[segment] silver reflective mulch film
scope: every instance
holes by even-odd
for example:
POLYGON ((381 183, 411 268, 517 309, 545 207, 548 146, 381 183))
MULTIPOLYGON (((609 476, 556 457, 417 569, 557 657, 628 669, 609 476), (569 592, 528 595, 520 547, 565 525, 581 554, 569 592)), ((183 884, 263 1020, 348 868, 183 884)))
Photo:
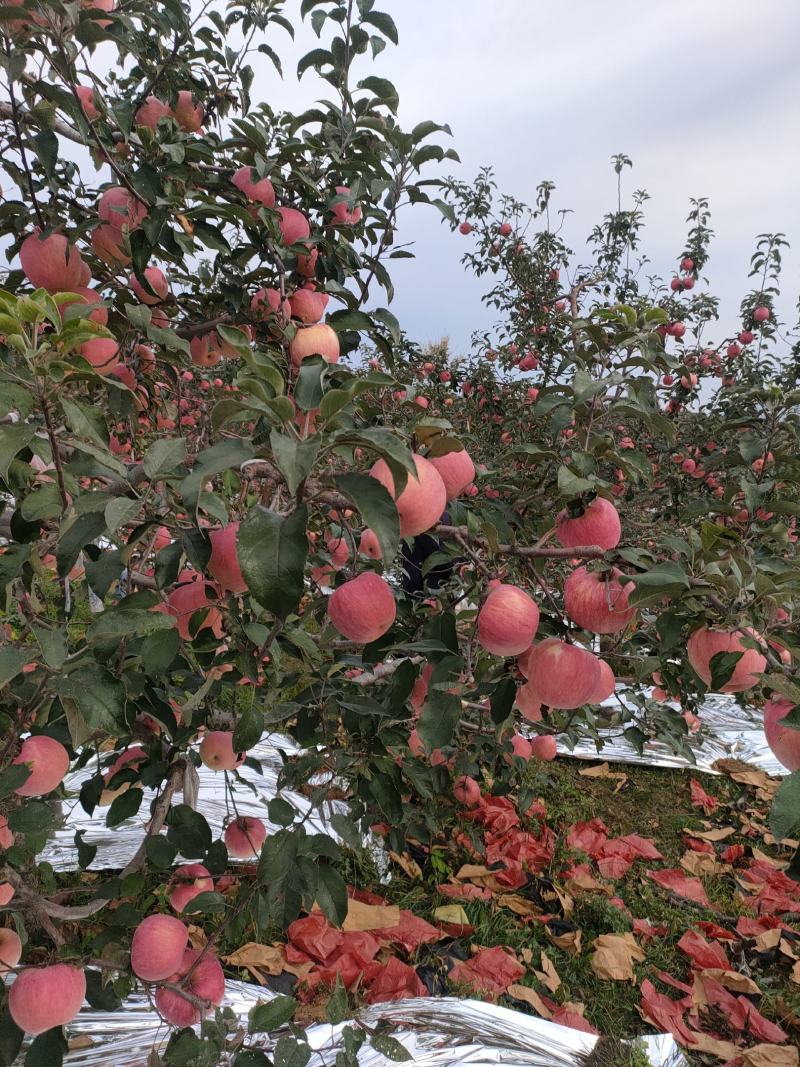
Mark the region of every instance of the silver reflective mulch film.
MULTIPOLYGON (((356 1018, 370 1029, 379 1024, 408 1050, 416 1067, 565 1067, 581 1067, 599 1039, 568 1027, 483 1002, 450 998, 422 998, 378 1005, 362 1010, 356 1018)), ((65 1059, 65 1067, 146 1067, 150 1048, 166 1042, 168 1031, 142 995, 135 994, 128 998, 123 1012, 109 1013, 86 1008, 69 1027, 71 1050, 65 1059)), ((650 1067, 687 1067, 686 1059, 671 1035, 653 1035, 637 1039, 637 1062, 650 1067)), ((315 1053, 309 1067, 331 1065, 341 1047, 343 1026, 325 1025, 310 1026, 306 1036, 315 1053)), ((238 1014, 244 1026, 249 1008, 272 994, 240 982, 228 982, 224 1005, 238 1014)), ((393 1062, 365 1043, 358 1057, 362 1067, 390 1067, 393 1062)), ((269 1052, 269 1037, 260 1047, 269 1052)), ((228 1061, 223 1059, 219 1067, 227 1067, 228 1061)))

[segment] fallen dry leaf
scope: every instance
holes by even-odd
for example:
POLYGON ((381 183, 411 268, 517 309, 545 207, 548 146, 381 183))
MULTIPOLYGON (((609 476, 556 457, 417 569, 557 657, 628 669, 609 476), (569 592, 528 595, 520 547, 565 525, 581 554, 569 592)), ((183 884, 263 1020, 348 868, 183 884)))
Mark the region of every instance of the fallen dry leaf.
POLYGON ((575 956, 579 955, 581 950, 582 935, 580 930, 570 931, 560 935, 555 935, 547 928, 546 933, 548 939, 552 945, 566 951, 575 956))
POLYGON ((726 866, 718 862, 713 854, 697 852, 693 850, 687 850, 680 859, 680 866, 695 876, 718 874, 726 871, 726 866))
POLYGON ((95 1043, 91 1036, 87 1034, 83 1034, 76 1037, 70 1038, 68 1042, 68 1047, 69 1051, 84 1049, 92 1047, 95 1043))
POLYGON ((734 971, 715 968, 708 968, 703 970, 702 974, 716 979, 725 988, 734 992, 760 996, 762 991, 753 980, 744 975, 734 971))
POLYGON ((207 945, 207 937, 203 929, 195 925, 190 924, 188 927, 190 945, 194 949, 201 950, 207 945))
POLYGON ((434 911, 433 918, 441 922, 450 923, 458 925, 469 925, 469 919, 464 909, 461 905, 456 904, 437 907, 434 911))
POLYGON ((542 914, 542 909, 530 900, 517 894, 503 894, 497 898, 498 905, 507 908, 517 914, 524 916, 536 916, 542 914))
POLYGON ((791 979, 793 983, 800 985, 800 960, 794 966, 791 973, 791 979))
POLYGON ((578 772, 580 776, 591 778, 619 780, 623 783, 627 780, 628 776, 623 772, 619 771, 611 771, 608 763, 603 763, 599 765, 582 769, 578 772))
POLYGON ((706 830, 700 830, 684 827, 682 831, 690 836, 713 842, 724 840, 736 833, 735 827, 728 826, 726 827, 713 828, 706 830))
POLYGON ((799 1057, 798 1048, 772 1044, 759 1044, 741 1052, 744 1067, 798 1067, 799 1057))
POLYGON ((599 892, 609 896, 613 895, 612 889, 594 877, 588 869, 586 870, 579 870, 570 875, 566 883, 567 890, 576 895, 585 892, 599 892))
POLYGON ((508 989, 508 995, 515 999, 525 1002, 539 1015, 543 1018, 548 1020, 552 1018, 552 1014, 543 1002, 541 998, 534 990, 529 987, 516 984, 511 984, 508 989))
POLYGON ((281 974, 285 968, 286 961, 284 947, 280 945, 267 945, 251 942, 242 946, 229 955, 221 958, 231 966, 250 968, 255 967, 271 975, 281 974))
POLYGON ((764 931, 756 936, 755 941, 755 946, 758 952, 765 952, 770 950, 779 944, 782 936, 782 931, 780 927, 764 931))
POLYGON ((535 970, 534 972, 537 978, 552 992, 556 992, 561 984, 561 980, 553 963, 542 949, 540 965, 541 970, 535 970))
POLYGON ((731 1042, 717 1039, 708 1034, 690 1030, 691 1040, 688 1045, 692 1050, 707 1053, 726 1061, 735 1058, 742 1051, 731 1042))
POLYGON ((636 977, 632 966, 633 961, 644 962, 645 954, 630 933, 622 934, 604 934, 597 937, 593 943, 595 951, 591 959, 591 966, 595 975, 602 980, 627 981, 636 982, 636 977))
POLYGON ((400 921, 400 908, 395 905, 372 905, 350 898, 348 902, 348 912, 342 927, 345 932, 354 932, 367 931, 397 926, 400 921))
POLYGON ((395 863, 403 869, 406 874, 413 878, 422 878, 422 871, 418 863, 405 852, 401 855, 393 851, 389 851, 389 856, 395 863))
POLYGON ((760 850, 757 846, 753 845, 752 850, 753 859, 757 861, 765 862, 780 870, 785 869, 789 865, 788 861, 780 860, 767 854, 760 850))

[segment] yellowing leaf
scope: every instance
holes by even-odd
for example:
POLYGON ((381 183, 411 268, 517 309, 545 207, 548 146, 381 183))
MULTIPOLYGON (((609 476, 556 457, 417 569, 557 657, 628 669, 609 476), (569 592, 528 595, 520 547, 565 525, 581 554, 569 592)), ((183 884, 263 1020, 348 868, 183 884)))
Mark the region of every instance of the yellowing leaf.
POLYGON ((591 959, 591 967, 597 977, 604 980, 625 981, 636 982, 636 977, 632 966, 633 961, 644 962, 645 954, 630 933, 623 934, 602 934, 593 943, 595 950, 591 959))

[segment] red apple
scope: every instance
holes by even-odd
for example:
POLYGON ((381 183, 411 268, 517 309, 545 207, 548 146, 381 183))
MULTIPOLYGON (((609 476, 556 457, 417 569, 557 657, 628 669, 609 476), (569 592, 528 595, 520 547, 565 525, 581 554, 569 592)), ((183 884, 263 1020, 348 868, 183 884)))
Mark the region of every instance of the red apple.
POLYGON ((584 565, 571 572, 564 585, 564 610, 571 620, 584 629, 597 634, 608 634, 620 632, 627 626, 636 614, 636 609, 629 607, 628 598, 635 588, 634 582, 622 583, 623 575, 616 567, 609 571, 589 571, 584 565))
POLYGON ((529 594, 515 586, 507 584, 498 584, 491 588, 478 615, 477 624, 478 641, 484 649, 495 655, 504 656, 518 655, 528 649, 538 628, 540 614, 538 606, 529 594))
POLYGON ((134 932, 131 945, 131 969, 141 979, 148 982, 165 980, 177 970, 181 964, 189 936, 186 926, 178 919, 168 915, 154 914, 148 916, 139 924, 134 932))
POLYGON ((447 491, 443 480, 433 463, 425 458, 415 454, 414 459, 417 476, 409 475, 404 488, 398 498, 395 494, 394 481, 390 468, 382 458, 373 465, 369 473, 385 487, 395 500, 400 520, 400 532, 402 537, 415 536, 432 528, 439 520, 446 507, 447 491))
POLYGON ((232 821, 225 829, 224 839, 229 854, 235 858, 251 859, 259 853, 268 833, 263 822, 258 818, 246 816, 241 816, 232 821))
POLYGON ((35 735, 29 737, 23 742, 18 756, 13 760, 13 764, 23 764, 29 767, 31 773, 23 784, 14 791, 18 795, 28 797, 41 796, 52 792, 63 780, 69 767, 69 754, 63 745, 56 740, 45 735, 35 735))
POLYGON ((621 537, 621 523, 614 505, 602 497, 598 497, 584 507, 582 514, 572 518, 567 508, 558 515, 556 522, 556 535, 562 546, 570 548, 595 545, 605 550, 609 550, 617 546, 621 537))
POLYGON ((571 710, 590 702, 599 684, 601 672, 600 661, 589 651, 554 638, 549 638, 534 646, 528 657, 529 686, 543 704, 553 708, 571 710))
POLYGON ((79 1012, 86 993, 86 980, 83 970, 66 964, 56 964, 49 966, 25 969, 19 974, 11 987, 8 997, 8 1007, 12 1018, 19 1028, 28 1034, 37 1035, 72 1021, 79 1012))
MULTIPOLYGON (((742 653, 730 679, 721 687, 720 691, 726 693, 742 692, 757 685, 767 665, 766 657, 756 649, 745 647, 742 642, 742 635, 735 631, 711 629, 706 625, 692 632, 687 643, 687 656, 692 667, 706 685, 710 687, 712 679, 710 663, 712 658, 719 653, 742 653)), ((749 636, 756 638, 757 634, 752 630, 748 630, 749 636)))
POLYGON ((235 752, 232 745, 233 733, 229 731, 206 731, 199 749, 200 758, 204 765, 215 771, 231 771, 239 767, 244 761, 246 752, 235 752))
POLYGON ((328 601, 328 613, 330 620, 343 637, 361 644, 370 643, 380 637, 390 629, 396 617, 396 603, 391 588, 386 581, 372 571, 366 571, 336 588, 328 601))

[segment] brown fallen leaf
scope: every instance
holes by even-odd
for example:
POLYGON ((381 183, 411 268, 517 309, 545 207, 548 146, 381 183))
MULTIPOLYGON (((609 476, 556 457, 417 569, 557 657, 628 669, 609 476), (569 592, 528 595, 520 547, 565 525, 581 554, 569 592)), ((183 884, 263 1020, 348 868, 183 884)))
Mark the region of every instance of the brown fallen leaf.
POLYGON ((622 934, 604 934, 597 937, 593 943, 595 950, 591 959, 591 966, 595 975, 602 980, 627 981, 636 982, 636 977, 632 965, 634 960, 642 963, 645 959, 645 954, 630 933, 622 934))
POLYGON ((91 1036, 87 1034, 83 1034, 69 1039, 68 1044, 69 1051, 84 1049, 92 1047, 95 1043, 91 1036))
POLYGON ((598 779, 607 779, 627 781, 627 776, 624 772, 618 771, 611 771, 608 763, 602 763, 602 764, 582 769, 578 772, 580 776, 598 779))
POLYGON ((798 1067, 799 1057, 798 1048, 772 1044, 759 1044, 741 1052, 743 1067, 798 1067))
POLYGON ((532 901, 517 894, 506 893, 498 897, 497 901, 498 905, 507 908, 517 914, 524 916, 536 916, 542 914, 542 909, 532 901))
POLYGON ((561 1007, 565 1012, 569 1012, 583 1017, 585 1013, 585 1004, 578 1002, 566 1001, 561 1007))
POLYGON ((201 950, 207 945, 207 937, 203 929, 195 925, 190 924, 188 927, 189 937, 189 941, 192 948, 197 950, 201 950))
POLYGON ((566 887, 572 894, 579 895, 586 892, 593 893, 598 892, 608 896, 613 895, 613 890, 608 886, 602 883, 597 879, 588 871, 580 871, 570 876, 566 883, 566 887))
POLYGON ((800 960, 794 966, 791 973, 791 979, 793 983, 800 985, 800 960))
POLYGON ((708 1053, 726 1061, 735 1058, 742 1051, 735 1045, 728 1041, 716 1039, 705 1033, 690 1030, 692 1041, 689 1047, 694 1051, 708 1053))
POLYGON ((766 952, 777 946, 780 942, 782 934, 782 928, 778 927, 774 929, 767 930, 757 935, 754 941, 757 952, 766 952))
POLYGON ((724 827, 711 828, 706 830, 700 830, 684 827, 683 832, 693 837, 702 839, 711 842, 717 842, 726 839, 737 832, 735 827, 728 826, 724 827))
POLYGON ((389 856, 395 863, 403 869, 406 874, 413 878, 422 878, 422 871, 418 863, 410 856, 406 852, 401 855, 393 851, 389 851, 389 856))
POLYGON ((728 866, 718 862, 714 855, 687 850, 680 859, 680 866, 695 876, 718 874, 728 870, 728 866))
POLYGON ((456 904, 437 907, 434 911, 433 918, 441 922, 450 923, 458 925, 469 925, 469 919, 465 910, 461 905, 456 904))
POLYGON ((533 951, 529 948, 526 947, 521 949, 520 954, 523 961, 526 965, 531 965, 533 957, 533 951))
POLYGON ((542 949, 541 954, 540 966, 541 970, 535 970, 534 974, 551 992, 555 993, 561 984, 561 980, 553 963, 542 949))
POLYGON ((704 968, 702 974, 719 981, 722 986, 730 991, 750 995, 761 996, 761 991, 757 984, 747 976, 734 971, 717 968, 704 968))
POLYGON ((229 955, 221 958, 231 966, 248 967, 254 966, 271 975, 278 975, 284 970, 286 961, 283 945, 267 945, 249 942, 242 946, 229 955))
POLYGON ((539 1015, 543 1018, 548 1020, 552 1018, 552 1014, 535 991, 529 987, 516 984, 511 984, 508 989, 508 994, 513 998, 525 1002, 539 1015))
POLYGON ((789 866, 789 862, 778 859, 765 853, 753 845, 752 848, 753 859, 759 861, 765 862, 771 865, 777 869, 782 870, 789 866))
POLYGON ((560 935, 556 935, 546 928, 546 935, 550 943, 556 947, 566 951, 572 955, 576 956, 580 954, 582 939, 582 934, 580 930, 570 931, 560 935))
POLYGON ((400 907, 395 905, 372 905, 350 898, 348 902, 348 910, 342 928, 345 932, 357 932, 388 928, 396 926, 400 923, 400 907))
POLYGON ((465 864, 459 870, 455 876, 458 881, 471 883, 488 889, 494 892, 504 893, 506 889, 498 880, 495 872, 490 871, 486 866, 474 864, 465 864))

